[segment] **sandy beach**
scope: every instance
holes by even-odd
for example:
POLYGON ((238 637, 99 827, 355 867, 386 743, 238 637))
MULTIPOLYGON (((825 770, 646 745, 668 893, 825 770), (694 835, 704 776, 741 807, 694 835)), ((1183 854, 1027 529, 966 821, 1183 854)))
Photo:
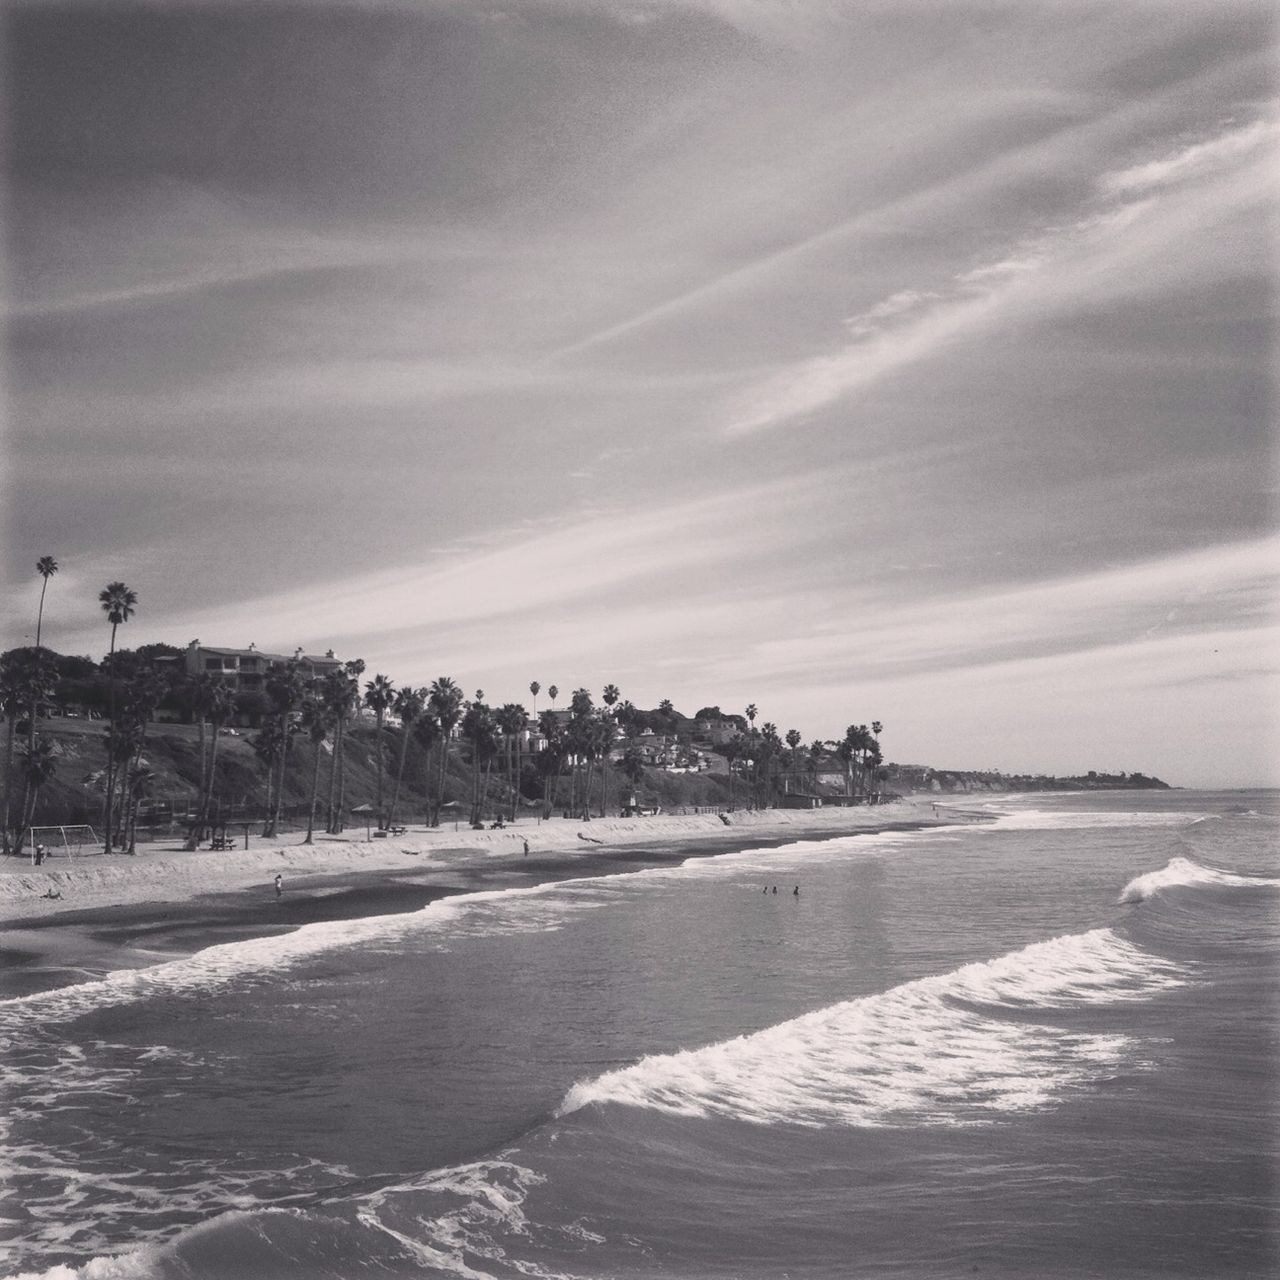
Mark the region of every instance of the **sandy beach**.
POLYGON ((597 819, 590 821, 524 819, 501 830, 458 830, 451 824, 434 829, 411 828, 402 836, 370 838, 362 827, 337 836, 318 834, 313 845, 302 844, 296 831, 272 840, 250 834, 246 850, 183 852, 178 838, 143 847, 137 855, 89 853, 72 859, 58 854, 37 868, 26 859, 8 859, 0 868, 0 924, 7 936, 22 922, 52 915, 147 903, 181 903, 197 896, 271 885, 278 873, 293 887, 300 878, 336 877, 383 872, 451 872, 488 866, 505 859, 523 859, 526 840, 530 858, 579 859, 608 850, 678 844, 712 847, 747 840, 789 839, 880 830, 900 824, 928 824, 957 821, 966 811, 919 796, 869 808, 734 811, 727 825, 716 813, 597 819))

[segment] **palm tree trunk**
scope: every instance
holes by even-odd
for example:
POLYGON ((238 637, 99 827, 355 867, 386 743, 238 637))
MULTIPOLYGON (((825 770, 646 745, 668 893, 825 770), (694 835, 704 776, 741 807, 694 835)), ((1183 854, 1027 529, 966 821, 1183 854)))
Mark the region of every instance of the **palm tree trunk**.
POLYGON ((114 749, 116 729, 115 687, 115 674, 113 668, 113 659, 117 625, 113 622, 109 650, 109 672, 108 681, 110 728, 108 738, 106 789, 106 810, 104 818, 104 852, 109 854, 113 851, 112 828, 112 801, 114 777, 114 749))
POLYGON ((390 809, 387 820, 387 826, 394 826, 400 793, 407 752, 407 748, 411 725, 402 725, 402 733, 393 793, 390 809))
POLYGON ((334 726, 334 738, 329 779, 329 787, 327 829, 328 834, 337 834, 336 819, 337 792, 342 724, 340 718, 334 726))
POLYGON ((3 828, 0 832, 4 853, 9 853, 11 847, 10 838, 10 828, 13 754, 15 731, 16 715, 10 715, 7 721, 7 736, 5 756, 4 777, 3 828))
POLYGON ((432 825, 436 826, 440 825, 442 808, 444 801, 444 792, 449 751, 449 736, 447 730, 442 737, 440 744, 440 757, 436 807, 432 825))
POLYGON ((338 782, 337 805, 334 816, 334 823, 335 833, 341 833, 345 828, 345 721, 339 723, 338 742, 338 755, 337 766, 338 782))
POLYGON ((376 798, 377 820, 379 829, 385 829, 386 824, 383 809, 383 775, 384 771, 383 756, 383 711, 377 710, 375 718, 375 750, 377 770, 376 791, 376 798))
POLYGON ((288 758, 292 736, 289 731, 288 716, 287 711, 282 717, 283 739, 276 791, 276 802, 273 816, 271 833, 273 837, 278 835, 281 822, 283 795, 284 791, 288 758))
POLYGON ((321 756, 322 752, 322 742, 315 742, 315 758, 313 766, 313 779, 311 799, 306 836, 303 843, 312 845, 318 799, 321 756))

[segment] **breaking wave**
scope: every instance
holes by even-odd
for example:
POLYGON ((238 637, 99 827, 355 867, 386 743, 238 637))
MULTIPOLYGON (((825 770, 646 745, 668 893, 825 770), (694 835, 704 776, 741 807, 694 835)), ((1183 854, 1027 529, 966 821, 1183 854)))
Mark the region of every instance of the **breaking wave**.
POLYGON ((1135 878, 1122 890, 1119 903, 1142 902, 1165 889, 1203 885, 1225 887, 1280 887, 1280 880, 1227 872, 1204 866, 1184 857, 1173 857, 1164 868, 1135 878))
POLYGON ((948 974, 911 981, 886 992, 834 1005, 749 1035, 694 1050, 653 1057, 575 1085, 560 1105, 561 1116, 592 1103, 618 1103, 692 1117, 723 1116, 762 1124, 892 1126, 924 1123, 952 1125, 988 1122, 994 1114, 1042 1107, 1064 1090, 1110 1070, 1130 1046, 1126 1037, 1074 1031, 1018 1018, 1031 1010, 1054 1011, 1146 998, 1189 981, 1189 969, 1146 952, 1105 929, 1041 942, 988 962, 967 965, 948 974))

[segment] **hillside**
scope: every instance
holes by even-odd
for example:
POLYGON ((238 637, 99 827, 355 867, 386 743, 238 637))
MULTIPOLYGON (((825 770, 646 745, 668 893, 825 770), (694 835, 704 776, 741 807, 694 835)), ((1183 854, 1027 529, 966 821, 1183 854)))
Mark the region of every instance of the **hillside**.
MULTIPOLYGON (((101 826, 101 774, 105 767, 104 724, 98 720, 57 718, 40 722, 40 734, 51 742, 57 763, 56 774, 42 791, 36 821, 41 824, 75 823, 101 826)), ((1140 774, 1090 774, 1063 778, 1040 775, 1010 775, 989 771, 939 770, 926 766, 888 764, 882 786, 885 795, 1138 788, 1164 789, 1166 782, 1140 774)), ((151 726, 142 759, 155 776, 145 823, 151 834, 170 834, 196 803, 200 762, 198 730, 192 725, 160 724, 151 726)), ((222 817, 232 822, 260 820, 265 802, 266 773, 252 746, 253 730, 219 735, 214 790, 222 817)), ((710 771, 695 773, 647 767, 636 791, 641 802, 667 808, 745 806, 746 790, 740 781, 731 789, 726 760, 712 753, 710 771)), ((371 724, 358 724, 349 729, 346 747, 346 808, 376 804, 375 730, 371 724)), ((439 756, 409 740, 397 816, 414 824, 425 819, 428 796, 435 796, 439 756)), ((287 827, 304 827, 311 799, 317 748, 301 733, 292 740, 285 780, 284 811, 287 827)), ((444 789, 445 801, 454 803, 445 819, 457 820, 469 804, 472 785, 470 769, 456 747, 450 754, 444 789)), ((797 771, 790 789, 838 800, 845 795, 844 778, 829 771, 814 776, 797 771)), ((383 730, 384 802, 390 804, 401 744, 397 730, 383 730)), ((495 766, 489 780, 490 812, 510 805, 510 788, 504 771, 495 766)), ((526 760, 521 789, 523 808, 536 811, 542 792, 541 781, 526 760)), ((322 820, 328 799, 332 749, 328 742, 320 746, 319 812, 322 820)), ((610 770, 609 808, 617 808, 630 785, 616 767, 610 770)), ((560 808, 568 795, 568 776, 559 781, 560 808)), ((593 805, 599 810, 599 782, 593 789, 593 805)), ((348 826, 358 825, 364 818, 348 815, 348 826)))

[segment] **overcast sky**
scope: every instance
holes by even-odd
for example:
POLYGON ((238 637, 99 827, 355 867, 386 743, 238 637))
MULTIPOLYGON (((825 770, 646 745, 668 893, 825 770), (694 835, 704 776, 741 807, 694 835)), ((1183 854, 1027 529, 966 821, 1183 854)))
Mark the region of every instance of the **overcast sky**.
POLYGON ((1008 0, 698 0, 242 5, 13 4, 7 25, 7 359, 6 644, 32 642, 42 553, 57 557, 42 638, 56 650, 102 655, 109 640, 96 592, 121 578, 141 599, 120 640, 337 650, 404 684, 448 674, 495 702, 528 698, 528 683, 619 687, 638 705, 745 707, 812 739, 878 717, 890 760, 1022 770, 1144 769, 1185 785, 1277 782, 1277 568, 1271 237, 1279 128, 1269 4, 1008 0))

